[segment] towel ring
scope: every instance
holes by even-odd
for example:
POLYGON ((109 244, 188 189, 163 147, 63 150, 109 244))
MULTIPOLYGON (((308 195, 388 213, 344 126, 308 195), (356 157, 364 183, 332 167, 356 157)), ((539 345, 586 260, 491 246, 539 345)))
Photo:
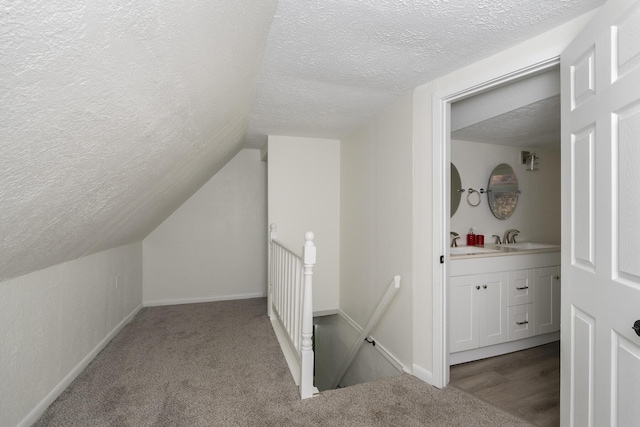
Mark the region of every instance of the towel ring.
POLYGON ((471 206, 476 207, 480 204, 482 199, 481 194, 482 194, 486 191, 482 188, 479 189, 481 190, 476 190, 472 188, 469 188, 467 196, 467 201, 471 206), (478 196, 477 197, 477 202, 472 202, 472 194, 474 194, 475 192, 478 196))

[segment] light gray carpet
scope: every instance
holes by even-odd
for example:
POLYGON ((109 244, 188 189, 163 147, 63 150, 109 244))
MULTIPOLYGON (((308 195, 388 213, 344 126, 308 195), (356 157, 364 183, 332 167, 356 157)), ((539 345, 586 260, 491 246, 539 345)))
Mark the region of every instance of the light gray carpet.
POLYGON ((525 422, 453 388, 438 390, 407 374, 328 392, 301 402, 266 314, 265 298, 200 304, 145 308, 110 343, 48 409, 38 422, 36 426, 529 426, 525 422))

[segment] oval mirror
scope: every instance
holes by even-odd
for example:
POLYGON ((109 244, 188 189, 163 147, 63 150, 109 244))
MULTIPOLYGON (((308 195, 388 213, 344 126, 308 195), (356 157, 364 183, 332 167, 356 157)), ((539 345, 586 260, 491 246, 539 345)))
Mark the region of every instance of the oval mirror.
POLYGON ((503 220, 509 218, 515 210, 518 201, 518 197, 520 192, 517 177, 512 167, 506 163, 502 163, 495 167, 490 175, 487 192, 488 196, 488 204, 494 216, 499 219, 503 220))
POLYGON ((453 217, 457 210, 459 206, 462 194, 461 189, 462 189, 461 178, 459 173, 455 165, 451 162, 450 183, 450 191, 451 195, 450 198, 451 202, 450 209, 450 216, 453 217))

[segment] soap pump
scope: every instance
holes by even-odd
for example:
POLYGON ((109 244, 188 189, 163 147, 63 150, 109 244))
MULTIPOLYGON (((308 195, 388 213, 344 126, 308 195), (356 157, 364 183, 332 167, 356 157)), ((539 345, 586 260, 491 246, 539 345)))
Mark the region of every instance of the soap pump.
POLYGON ((471 227, 469 230, 469 234, 467 234, 467 246, 475 246, 476 242, 475 240, 476 238, 475 231, 475 227, 471 227))

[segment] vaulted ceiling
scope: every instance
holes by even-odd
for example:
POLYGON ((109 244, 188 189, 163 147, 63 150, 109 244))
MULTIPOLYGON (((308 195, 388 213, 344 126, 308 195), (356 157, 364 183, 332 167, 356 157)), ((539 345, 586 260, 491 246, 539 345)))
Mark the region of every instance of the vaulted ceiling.
POLYGON ((269 134, 341 138, 414 87, 543 32, 602 4, 602 0, 522 0, 414 1, 363 0, 200 0, 159 2, 66 0, 21 2, 3 1, 0 11, 0 227, 0 280, 102 250, 142 239, 222 167, 241 147, 259 147, 269 134))

